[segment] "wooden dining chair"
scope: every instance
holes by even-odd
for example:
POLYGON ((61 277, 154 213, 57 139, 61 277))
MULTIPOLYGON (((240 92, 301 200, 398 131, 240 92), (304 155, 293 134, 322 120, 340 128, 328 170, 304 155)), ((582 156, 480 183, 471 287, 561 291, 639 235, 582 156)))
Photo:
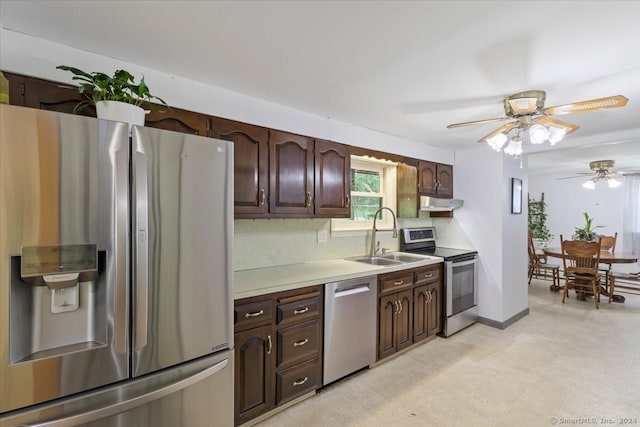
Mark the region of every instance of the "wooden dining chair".
POLYGON ((583 292, 585 293, 592 292, 596 309, 599 309, 600 295, 600 273, 598 269, 598 265, 600 257, 601 244, 601 240, 594 242, 579 240, 571 240, 565 241, 561 234, 560 238, 563 257, 563 261, 565 280, 562 302, 565 303, 565 299, 568 295, 569 289, 575 289, 577 293, 583 292))
MULTIPOLYGON (((617 232, 612 236, 600 235, 601 241, 601 250, 613 253, 615 249, 617 238, 617 232)), ((612 265, 610 264, 602 263, 598 266, 600 271, 605 274, 605 278, 604 283, 608 291, 609 285, 609 276, 611 272, 612 265)))
POLYGON ((533 277, 544 279, 551 278, 552 282, 550 289, 555 291, 559 291, 560 287, 559 265, 547 263, 546 255, 536 253, 531 231, 529 231, 528 240, 528 254, 529 258, 528 281, 529 286, 533 277))

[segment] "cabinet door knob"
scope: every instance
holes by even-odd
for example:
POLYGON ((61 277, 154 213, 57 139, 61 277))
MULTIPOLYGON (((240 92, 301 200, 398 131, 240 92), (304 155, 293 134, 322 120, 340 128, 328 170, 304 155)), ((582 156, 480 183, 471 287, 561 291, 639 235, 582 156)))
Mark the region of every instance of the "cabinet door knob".
POLYGON ((303 379, 299 379, 294 381, 293 384, 293 386, 297 386, 305 384, 308 380, 308 377, 304 377, 303 379))
POLYGON ((259 310, 261 311, 250 313, 245 313, 245 318, 256 317, 261 315, 264 314, 264 310, 259 310))
POLYGON ((309 340, 305 338, 305 339, 295 342, 293 344, 294 347, 302 346, 309 342, 309 340))
POLYGON ((302 314, 307 312, 309 311, 309 307, 305 307, 302 309, 295 309, 293 312, 294 315, 302 314))

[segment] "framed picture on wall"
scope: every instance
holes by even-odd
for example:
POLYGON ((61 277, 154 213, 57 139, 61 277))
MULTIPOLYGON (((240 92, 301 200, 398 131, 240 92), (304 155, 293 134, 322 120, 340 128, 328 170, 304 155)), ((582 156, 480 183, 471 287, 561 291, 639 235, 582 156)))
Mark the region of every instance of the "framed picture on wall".
POLYGON ((522 180, 517 178, 512 178, 512 182, 511 207, 511 214, 522 214, 522 180))

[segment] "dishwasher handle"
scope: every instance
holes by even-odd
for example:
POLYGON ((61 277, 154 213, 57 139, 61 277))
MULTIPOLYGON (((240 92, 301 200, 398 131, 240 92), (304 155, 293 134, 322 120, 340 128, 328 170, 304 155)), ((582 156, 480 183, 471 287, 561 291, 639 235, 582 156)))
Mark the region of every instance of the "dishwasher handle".
POLYGON ((338 298, 356 294, 367 292, 371 290, 370 284, 366 283, 341 289, 336 289, 334 295, 335 298, 338 298))

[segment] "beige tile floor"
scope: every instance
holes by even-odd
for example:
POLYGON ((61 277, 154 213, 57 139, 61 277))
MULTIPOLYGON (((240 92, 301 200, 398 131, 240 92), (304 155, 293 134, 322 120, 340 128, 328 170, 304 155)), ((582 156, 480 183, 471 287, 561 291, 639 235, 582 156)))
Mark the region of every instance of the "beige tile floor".
POLYGON ((595 310, 592 300, 581 302, 572 297, 563 306, 560 294, 548 291, 549 282, 533 280, 529 290, 530 314, 504 330, 476 324, 447 339, 439 338, 372 369, 363 371, 324 388, 316 395, 258 424, 262 427, 313 426, 537 426, 564 425, 620 425, 625 418, 630 426, 640 425, 640 296, 628 296, 625 304, 608 304, 603 297, 600 310, 595 310))

